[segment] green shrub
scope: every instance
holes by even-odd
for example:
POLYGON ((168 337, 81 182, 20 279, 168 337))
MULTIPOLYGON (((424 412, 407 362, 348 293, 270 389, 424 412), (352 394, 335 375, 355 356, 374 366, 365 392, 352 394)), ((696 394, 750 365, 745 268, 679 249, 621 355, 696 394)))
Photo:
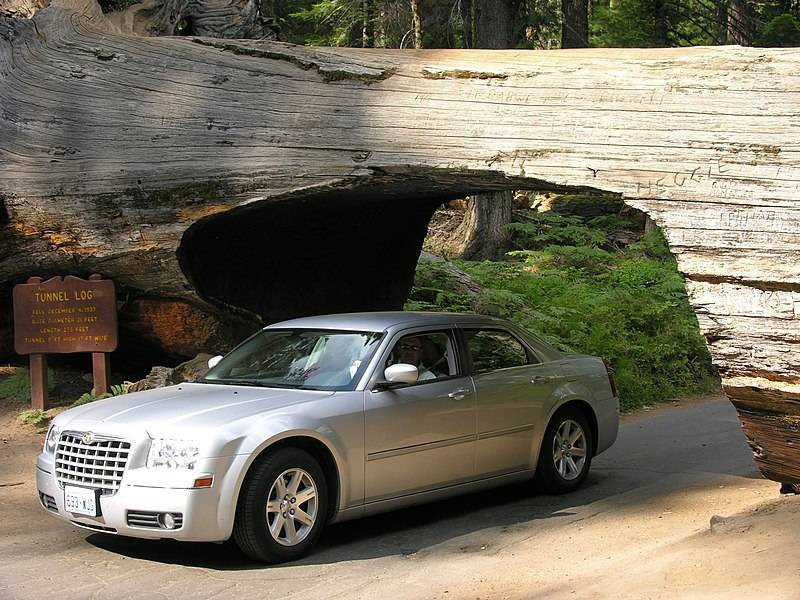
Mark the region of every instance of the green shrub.
POLYGON ((31 409, 23 411, 18 415, 18 422, 38 427, 43 425, 50 419, 42 409, 31 409))
POLYGON ((656 229, 644 234, 640 240, 631 244, 626 251, 630 254, 637 254, 643 257, 666 261, 670 260, 673 258, 661 231, 656 229))
MULTIPOLYGON (((29 369, 21 367, 16 369, 14 373, 6 377, 0 378, 0 401, 6 401, 12 404, 16 404, 29 403, 31 399, 31 391, 29 369)), ((55 375, 52 369, 48 369, 48 391, 52 392, 55 386, 55 375)))
POLYGON ((756 43, 757 46, 768 47, 793 47, 800 46, 800 24, 792 14, 786 13, 776 16, 768 23, 759 37, 756 43))
POLYGON ((566 218, 558 218, 565 223, 557 223, 538 220, 531 222, 509 224, 507 228, 511 231, 513 241, 518 247, 532 249, 540 249, 550 245, 577 246, 601 246, 607 243, 607 237, 602 231, 581 225, 569 224, 566 218))

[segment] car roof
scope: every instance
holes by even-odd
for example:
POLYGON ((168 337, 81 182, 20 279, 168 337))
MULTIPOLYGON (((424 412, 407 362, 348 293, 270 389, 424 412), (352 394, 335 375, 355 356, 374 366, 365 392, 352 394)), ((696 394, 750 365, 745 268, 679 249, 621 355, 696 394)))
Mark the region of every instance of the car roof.
POLYGON ((473 323, 507 325, 505 320, 487 316, 467 313, 428 312, 406 311, 386 311, 384 312, 369 312, 337 314, 303 317, 272 324, 267 328, 306 328, 333 329, 381 332, 393 327, 434 326, 464 323, 473 323))

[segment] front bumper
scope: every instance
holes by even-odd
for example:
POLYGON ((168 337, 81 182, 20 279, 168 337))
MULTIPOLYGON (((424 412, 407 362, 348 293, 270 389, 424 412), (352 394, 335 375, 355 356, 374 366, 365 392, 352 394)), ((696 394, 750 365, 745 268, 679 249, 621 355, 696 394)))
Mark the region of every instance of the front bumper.
POLYGON ((191 541, 222 541, 229 538, 232 531, 238 487, 237 474, 242 472, 247 456, 239 455, 203 460, 199 470, 187 472, 155 472, 143 468, 126 470, 118 491, 112 495, 100 495, 100 516, 95 517, 71 513, 65 509, 64 491, 55 478, 52 455, 40 454, 37 461, 37 486, 41 500, 43 494, 51 498, 41 502, 43 509, 51 515, 92 530, 150 539, 173 539, 191 541), (128 522, 128 511, 182 514, 182 524, 177 528, 131 526, 128 522), (214 476, 212 487, 192 489, 193 480, 205 476, 214 476))

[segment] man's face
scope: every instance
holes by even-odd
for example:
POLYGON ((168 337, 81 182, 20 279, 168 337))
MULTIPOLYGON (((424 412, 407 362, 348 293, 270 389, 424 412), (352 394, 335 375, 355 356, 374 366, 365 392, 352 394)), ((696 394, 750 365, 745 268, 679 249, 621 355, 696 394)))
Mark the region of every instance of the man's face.
POLYGON ((415 366, 419 365, 421 361, 422 347, 421 340, 416 337, 408 337, 400 341, 398 345, 399 353, 398 359, 401 363, 410 364, 415 366))

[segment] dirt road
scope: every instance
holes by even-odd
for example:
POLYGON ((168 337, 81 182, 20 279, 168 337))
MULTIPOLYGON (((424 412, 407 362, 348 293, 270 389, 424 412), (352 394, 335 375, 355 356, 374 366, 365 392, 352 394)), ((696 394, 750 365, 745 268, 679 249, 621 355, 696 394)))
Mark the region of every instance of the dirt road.
POLYGON ((596 460, 585 488, 564 498, 535 495, 525 486, 515 486, 330 527, 316 552, 301 562, 271 568, 247 562, 232 544, 180 544, 176 542, 150 542, 92 534, 50 518, 37 504, 33 465, 42 436, 15 433, 0 442, 0 598, 301 598, 438 599, 561 598, 800 598, 800 497, 780 497, 775 483, 760 478, 730 403, 712 398, 626 417, 617 445, 596 460))

